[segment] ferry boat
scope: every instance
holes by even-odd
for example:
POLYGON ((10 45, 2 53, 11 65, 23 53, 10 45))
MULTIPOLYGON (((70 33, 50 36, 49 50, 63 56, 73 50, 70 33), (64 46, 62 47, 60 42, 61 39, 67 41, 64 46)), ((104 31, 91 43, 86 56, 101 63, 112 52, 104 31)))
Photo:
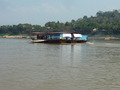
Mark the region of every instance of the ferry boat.
POLYGON ((83 43, 87 42, 87 38, 88 36, 87 35, 83 35, 75 32, 46 32, 48 33, 42 32, 34 32, 32 33, 37 35, 35 40, 34 38, 32 41, 34 43, 83 43))

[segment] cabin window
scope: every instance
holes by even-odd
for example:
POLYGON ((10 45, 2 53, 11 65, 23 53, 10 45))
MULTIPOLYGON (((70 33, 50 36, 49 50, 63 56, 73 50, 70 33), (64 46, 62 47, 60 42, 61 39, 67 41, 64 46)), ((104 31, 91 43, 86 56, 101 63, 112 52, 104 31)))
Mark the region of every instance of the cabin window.
POLYGON ((74 34, 73 33, 74 37, 79 38, 83 36, 80 34, 74 34))
POLYGON ((60 39, 60 34, 53 34, 48 36, 50 37, 47 39, 52 40, 60 39))
POLYGON ((70 34, 63 34, 63 37, 70 37, 71 39, 72 35, 70 34))

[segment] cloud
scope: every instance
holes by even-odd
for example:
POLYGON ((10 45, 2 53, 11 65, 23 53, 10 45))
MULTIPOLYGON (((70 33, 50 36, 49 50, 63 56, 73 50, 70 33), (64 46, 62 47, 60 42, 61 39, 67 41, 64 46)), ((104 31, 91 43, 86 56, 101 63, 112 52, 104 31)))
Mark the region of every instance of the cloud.
POLYGON ((1 11, 7 8, 8 2, 7 4, 4 0, 0 0, 0 9, 1 11))
POLYGON ((0 0, 0 5, 3 5, 1 6, 0 7, 2 8, 1 10, 2 14, 0 14, 0 18, 2 18, 1 24, 4 20, 5 23, 5 21, 11 23, 9 22, 14 23, 22 23, 26 22, 31 23, 39 23, 51 21, 60 21, 62 22, 78 18, 81 16, 78 16, 83 14, 81 13, 80 15, 80 10, 79 5, 77 1, 77 0, 73 1, 75 0, 53 0, 49 1, 45 0, 34 0, 36 1, 32 0, 28 1, 29 0, 25 0, 19 1, 15 0, 9 1, 11 0, 0 0), (7 17, 7 21, 6 19, 7 17))
POLYGON ((61 2, 59 1, 59 4, 57 3, 58 1, 56 0, 57 1, 53 3, 49 2, 38 2, 37 4, 35 3, 31 4, 29 3, 28 5, 26 4, 23 5, 22 3, 23 1, 22 2, 18 4, 18 2, 14 1, 16 2, 11 1, 13 2, 6 2, 2 0, 0 0, 0 4, 1 12, 0 17, 1 19, 0 24, 3 23, 27 23, 25 22, 32 23, 40 23, 45 22, 43 23, 50 21, 67 21, 65 20, 72 16, 76 10, 76 9, 72 4, 72 2, 69 3, 69 4, 65 2, 61 2))
POLYGON ((43 15, 49 14, 50 15, 63 14, 67 14, 72 12, 73 10, 73 12, 77 10, 76 9, 75 7, 71 5, 72 6, 68 5, 70 6, 66 6, 62 4, 56 5, 58 6, 48 3, 42 3, 38 5, 27 6, 21 7, 15 7, 13 6, 7 7, 7 11, 11 12, 12 15, 12 13, 17 14, 26 15, 30 14, 28 15, 39 14, 43 14, 41 15, 45 14, 43 15))

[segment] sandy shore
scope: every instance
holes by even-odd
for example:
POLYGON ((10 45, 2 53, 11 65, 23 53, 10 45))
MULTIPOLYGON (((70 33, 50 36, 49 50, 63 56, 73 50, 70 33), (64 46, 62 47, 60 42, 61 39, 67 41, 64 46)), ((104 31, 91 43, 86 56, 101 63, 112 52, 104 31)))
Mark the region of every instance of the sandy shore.
POLYGON ((30 38, 30 36, 26 36, 20 35, 10 36, 6 35, 4 36, 0 36, 0 38, 30 38))
POLYGON ((114 37, 88 37, 89 40, 94 40, 92 39, 97 40, 120 40, 120 38, 114 37))

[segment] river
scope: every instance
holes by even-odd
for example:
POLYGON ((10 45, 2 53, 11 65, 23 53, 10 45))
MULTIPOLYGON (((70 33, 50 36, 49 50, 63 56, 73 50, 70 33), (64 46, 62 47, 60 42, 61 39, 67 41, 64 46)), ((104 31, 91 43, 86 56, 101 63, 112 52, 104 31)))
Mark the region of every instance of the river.
POLYGON ((65 44, 61 45, 57 44, 45 44, 41 43, 37 44, 30 43, 28 39, 5 39, 1 38, 0 41, 0 90, 120 90, 120 41, 106 41, 98 40, 100 41, 92 40, 85 44, 65 44))

